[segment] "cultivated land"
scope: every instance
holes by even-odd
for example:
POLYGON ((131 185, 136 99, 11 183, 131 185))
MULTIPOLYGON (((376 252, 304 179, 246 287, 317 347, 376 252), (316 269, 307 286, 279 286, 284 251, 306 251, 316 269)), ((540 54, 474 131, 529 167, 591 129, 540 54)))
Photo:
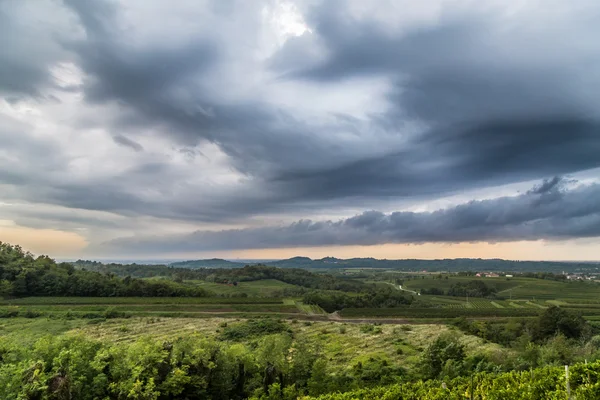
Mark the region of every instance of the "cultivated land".
MULTIPOLYGON (((452 331, 466 347, 467 354, 471 354, 484 352, 494 357, 501 357, 503 353, 511 352, 500 346, 470 335, 466 335, 446 326, 423 324, 410 326, 389 324, 384 325, 362 324, 347 324, 331 322, 286 320, 296 341, 304 341, 319 349, 323 356, 334 361, 335 365, 346 368, 351 368, 360 361, 372 357, 384 357, 392 362, 409 367, 417 364, 421 353, 427 345, 441 335, 452 331)), ((27 346, 47 334, 72 336, 83 335, 88 338, 117 343, 133 342, 143 337, 173 341, 193 335, 209 338, 217 338, 224 328, 238 325, 244 323, 245 319, 233 318, 205 318, 201 319, 177 318, 134 317, 125 319, 118 318, 101 321, 76 318, 72 319, 22 318, 0 319, 0 335, 6 342, 17 342, 27 346)), ((250 338, 243 342, 249 343, 256 338, 250 338)))
MULTIPOLYGON (((549 282, 533 279, 516 282, 512 300, 488 299, 425 295, 417 296, 420 305, 413 307, 374 308, 346 308, 331 315, 317 305, 302 303, 301 298, 223 297, 199 298, 147 298, 135 297, 107 298, 69 297, 33 297, 0 301, 0 317, 19 316, 38 317, 81 317, 91 319, 98 319, 115 316, 138 317, 208 318, 221 316, 232 318, 266 316, 312 320, 328 320, 354 322, 369 319, 380 320, 391 319, 397 322, 410 323, 421 323, 429 321, 440 321, 459 317, 476 318, 534 317, 550 306, 557 305, 580 313, 589 320, 600 320, 600 291, 596 284, 580 283, 549 282), (536 293, 535 300, 530 296, 517 297, 522 293, 536 293)), ((414 283, 410 288, 419 289, 414 283)), ((252 282, 258 287, 260 282, 252 282)))
POLYGON ((561 379, 557 366, 573 365, 573 391, 581 398, 599 398, 600 389, 596 373, 600 356, 600 288, 589 273, 586 281, 570 282, 564 276, 548 273, 530 273, 515 277, 482 278, 469 271, 455 274, 401 272, 374 268, 315 270, 258 265, 239 268, 187 268, 83 262, 75 265, 33 256, 14 246, 0 244, 0 331, 0 399, 94 399, 101 398, 158 400, 207 398, 212 399, 294 400, 323 394, 332 398, 463 398, 466 390, 494 398, 515 398, 532 390, 547 399, 561 379), (492 390, 496 397, 488 396, 496 379, 508 382, 492 390), (505 390, 512 383, 518 384, 509 396, 505 390), (467 378, 476 373, 474 382, 467 378))
MULTIPOLYGON (((259 316, 292 317, 299 319, 332 319, 337 321, 347 319, 381 318, 404 319, 408 322, 418 322, 422 319, 440 320, 464 316, 469 318, 512 317, 534 317, 547 307, 555 305, 578 311, 591 320, 600 319, 600 285, 594 282, 567 282, 530 278, 475 278, 471 276, 445 276, 440 279, 435 275, 422 275, 403 281, 402 288, 416 292, 434 288, 446 291, 457 283, 464 283, 477 279, 496 290, 496 298, 492 299, 438 295, 415 295, 410 292, 404 292, 418 300, 418 304, 410 307, 375 308, 346 308, 332 315, 327 313, 317 305, 302 303, 302 297, 280 297, 285 289, 301 289, 300 286, 272 279, 268 279, 236 283, 236 285, 193 280, 185 281, 191 285, 198 286, 211 290, 218 297, 31 297, 0 300, 0 317, 21 315, 50 317, 68 315, 76 317, 102 318, 112 314, 134 317, 149 316, 162 317, 204 318, 214 316, 221 316, 234 318, 259 316)), ((367 281, 381 287, 398 287, 388 281, 367 281)))

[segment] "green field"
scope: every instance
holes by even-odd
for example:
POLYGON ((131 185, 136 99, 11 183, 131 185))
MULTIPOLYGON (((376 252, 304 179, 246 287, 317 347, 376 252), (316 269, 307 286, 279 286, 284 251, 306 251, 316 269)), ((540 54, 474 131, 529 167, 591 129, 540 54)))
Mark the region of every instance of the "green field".
MULTIPOLYGON (((496 297, 492 299, 426 295, 417 296, 404 292, 419 302, 411 307, 379 308, 347 308, 330 316, 319 306, 312 304, 303 304, 300 298, 282 297, 282 290, 300 287, 272 279, 241 282, 236 286, 202 281, 187 281, 187 283, 197 285, 220 295, 215 297, 28 297, 0 301, 0 317, 81 317, 92 319, 123 317, 159 317, 202 318, 220 316, 235 318, 265 315, 306 319, 325 319, 387 318, 412 320, 453 318, 463 316, 470 318, 532 317, 537 315, 547 307, 555 305, 574 310, 589 318, 600 315, 600 285, 586 282, 564 282, 527 278, 479 278, 488 285, 498 290, 496 297)), ((403 287, 415 291, 435 287, 446 290, 456 283, 471 281, 474 277, 452 276, 440 279, 433 275, 422 278, 411 279, 404 282, 403 287)), ((390 282, 377 281, 381 288, 395 288, 390 282)))
POLYGON ((107 305, 130 304, 134 305, 138 304, 142 305, 163 304, 285 304, 285 299, 278 298, 258 297, 253 298, 247 297, 26 297, 23 298, 0 300, 0 305, 107 305))
MULTIPOLYGON (((428 289, 437 288, 446 291, 453 285, 457 283, 466 283, 473 280, 483 280, 487 286, 495 288, 498 292, 512 288, 522 283, 521 280, 526 280, 529 278, 511 278, 510 280, 506 280, 506 278, 480 278, 472 276, 457 276, 451 275, 447 278, 438 279, 437 275, 424 275, 420 278, 416 278, 405 280, 402 286, 407 289, 418 291, 422 289, 428 289)), ((530 279, 534 281, 541 281, 536 279, 530 279)))
POLYGON ((424 276, 425 279, 419 278, 406 280, 403 284, 404 288, 416 291, 427 289, 437 288, 446 291, 454 284, 459 283, 465 283, 474 280, 481 280, 488 286, 496 289, 498 297, 506 299, 523 300, 563 300, 581 303, 600 303, 600 285, 596 283, 580 281, 574 282, 566 282, 529 278, 505 278, 501 277, 495 278, 479 278, 471 276, 450 276, 447 278, 438 279, 434 274, 430 276, 424 276))
POLYGON ((270 297, 278 294, 281 295, 283 289, 295 289, 299 288, 298 286, 289 284, 275 279, 265 279, 261 280, 252 281, 244 282, 246 281, 239 282, 236 286, 232 285, 196 280, 190 280, 185 283, 191 283, 220 295, 234 295, 245 294, 249 296, 262 297, 270 297))

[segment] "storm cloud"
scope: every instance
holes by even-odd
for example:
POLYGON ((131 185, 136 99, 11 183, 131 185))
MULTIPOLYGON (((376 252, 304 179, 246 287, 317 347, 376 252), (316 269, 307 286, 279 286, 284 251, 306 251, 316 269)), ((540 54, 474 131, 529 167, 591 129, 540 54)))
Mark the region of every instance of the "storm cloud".
POLYGON ((431 212, 394 212, 388 214, 376 211, 368 211, 356 216, 335 221, 321 221, 301 220, 285 226, 263 227, 259 228, 215 231, 199 231, 186 235, 133 237, 117 239, 104 244, 105 248, 112 252, 133 251, 146 253, 187 252, 197 250, 222 250, 353 245, 373 245, 390 243, 473 242, 495 242, 545 239, 558 240, 599 236, 600 232, 600 185, 580 185, 571 189, 563 188, 558 177, 544 182, 532 190, 517 196, 470 202, 431 212))
POLYGON ((358 0, 185 1, 169 8, 159 1, 79 0, 41 1, 36 8, 16 0, 0 2, 0 33, 3 49, 0 64, 0 201, 18 205, 9 211, 0 209, 1 217, 26 226, 83 232, 96 249, 102 240, 114 251, 186 251, 360 244, 571 239, 598 236, 598 213, 590 203, 598 199, 597 178, 578 184, 554 176, 587 176, 600 166, 600 84, 599 4, 587 0, 571 6, 559 1, 520 0, 517 5, 496 0, 415 3, 403 0, 368 3, 358 0), (542 183, 516 196, 514 187, 542 183), (157 232, 156 240, 143 236, 150 228, 157 232), (427 203, 427 211, 405 211, 427 203), (449 206, 434 205, 450 197, 449 206), (33 216, 31 205, 41 209, 33 216))

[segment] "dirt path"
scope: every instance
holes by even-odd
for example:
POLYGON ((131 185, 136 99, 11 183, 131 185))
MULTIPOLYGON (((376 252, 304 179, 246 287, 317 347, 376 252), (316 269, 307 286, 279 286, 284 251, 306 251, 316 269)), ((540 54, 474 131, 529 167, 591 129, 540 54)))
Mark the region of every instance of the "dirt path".
POLYGON ((395 288, 401 291, 405 291, 413 294, 418 295, 418 292, 411 290, 402 288, 402 285, 396 285, 389 282, 383 282, 393 286, 395 288))

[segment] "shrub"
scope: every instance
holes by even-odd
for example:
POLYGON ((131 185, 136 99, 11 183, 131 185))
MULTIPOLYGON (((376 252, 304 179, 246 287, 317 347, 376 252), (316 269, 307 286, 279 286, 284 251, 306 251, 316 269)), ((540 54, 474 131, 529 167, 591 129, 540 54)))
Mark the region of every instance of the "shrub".
POLYGON ((40 312, 31 310, 27 310, 21 313, 21 315, 22 317, 27 318, 36 318, 42 315, 40 312))
POLYGON ((18 317, 19 315, 19 311, 17 310, 5 309, 7 310, 0 310, 0 318, 11 318, 18 317))
POLYGON ((121 311, 117 311, 114 307, 108 307, 103 314, 103 317, 107 319, 116 318, 125 318, 129 316, 125 313, 121 311))

